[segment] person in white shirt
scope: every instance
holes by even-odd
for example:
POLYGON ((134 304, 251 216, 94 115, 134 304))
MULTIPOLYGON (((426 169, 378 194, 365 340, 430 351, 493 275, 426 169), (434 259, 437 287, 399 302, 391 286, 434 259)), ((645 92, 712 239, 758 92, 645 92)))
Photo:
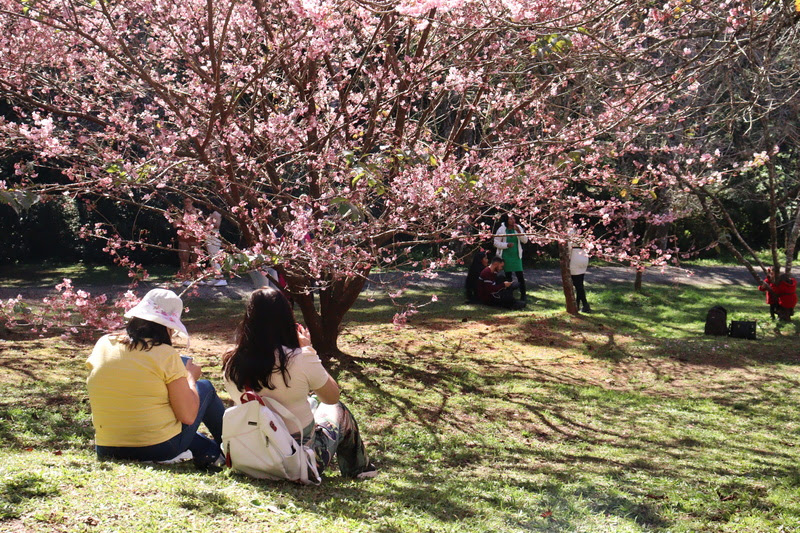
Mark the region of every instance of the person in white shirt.
POLYGON ((582 313, 590 313, 591 309, 587 300, 584 284, 584 277, 588 267, 589 257, 585 250, 580 246, 576 244, 571 246, 570 259, 570 273, 575 293, 577 305, 582 313))

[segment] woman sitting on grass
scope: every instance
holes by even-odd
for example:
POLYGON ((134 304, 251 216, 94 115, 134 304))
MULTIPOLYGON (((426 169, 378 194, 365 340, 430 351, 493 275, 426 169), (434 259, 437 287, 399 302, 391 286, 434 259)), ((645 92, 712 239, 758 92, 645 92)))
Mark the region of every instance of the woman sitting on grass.
POLYGON ((465 282, 465 291, 467 302, 472 303, 480 303, 478 296, 478 287, 480 274, 489 264, 489 256, 487 252, 481 249, 474 254, 465 282))
POLYGON ((172 290, 154 289, 147 293, 140 303, 125 314, 130 319, 126 328, 127 335, 106 335, 99 339, 87 361, 90 372, 87 385, 95 430, 96 452, 99 458, 109 458, 145 461, 170 461, 190 450, 197 467, 206 468, 216 463, 220 465, 223 406, 209 380, 199 380, 201 368, 188 359, 185 365, 170 341, 173 332, 177 331, 188 337, 187 330, 180 320, 183 305, 181 300, 172 290), (214 437, 214 441, 195 432, 202 421, 214 437))
MULTIPOLYGON (((328 466, 335 453, 341 474, 346 477, 363 478, 373 477, 378 473, 369 459, 356 422, 349 410, 339 400, 339 387, 325 369, 311 345, 307 329, 295 322, 291 306, 280 291, 270 288, 261 288, 251 294, 243 319, 237 331, 236 346, 223 356, 223 369, 226 389, 236 404, 240 404, 240 398, 247 388, 253 389, 257 394, 277 400, 295 416, 304 428, 302 434, 293 434, 298 443, 305 442, 314 449, 319 473, 328 466), (308 397, 312 390, 317 396, 308 397)), ((284 420, 290 428, 295 426, 291 421, 284 420)))

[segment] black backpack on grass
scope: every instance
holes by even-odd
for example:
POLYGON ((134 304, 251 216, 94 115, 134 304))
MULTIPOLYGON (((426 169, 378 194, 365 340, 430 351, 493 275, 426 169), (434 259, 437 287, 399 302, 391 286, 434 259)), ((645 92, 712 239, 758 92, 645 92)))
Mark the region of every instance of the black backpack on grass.
POLYGON ((726 336, 728 335, 727 319, 727 312, 725 308, 721 306, 715 306, 708 310, 705 325, 705 335, 726 336))

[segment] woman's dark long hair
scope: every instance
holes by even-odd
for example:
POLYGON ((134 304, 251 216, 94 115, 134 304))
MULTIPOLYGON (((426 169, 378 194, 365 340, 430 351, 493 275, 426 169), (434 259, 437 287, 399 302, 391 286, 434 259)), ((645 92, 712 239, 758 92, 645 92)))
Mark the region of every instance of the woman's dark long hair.
POLYGON ((172 345, 169 331, 166 326, 140 318, 134 317, 128 323, 126 327, 127 338, 122 343, 130 350, 137 350, 140 346, 143 351, 149 351, 152 347, 164 344, 172 345))
POLYGON ((279 372, 288 387, 287 363, 292 350, 299 348, 299 341, 294 316, 290 305, 285 297, 280 291, 270 288, 261 288, 251 294, 244 316, 237 330, 235 347, 223 356, 223 369, 225 377, 233 382, 240 391, 249 386, 257 391, 264 388, 272 390, 276 387, 272 383, 272 374, 279 372))

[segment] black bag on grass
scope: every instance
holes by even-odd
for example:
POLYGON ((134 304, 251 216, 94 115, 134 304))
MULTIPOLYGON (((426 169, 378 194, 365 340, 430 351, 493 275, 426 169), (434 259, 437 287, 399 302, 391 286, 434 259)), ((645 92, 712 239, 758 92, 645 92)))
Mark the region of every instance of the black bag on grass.
POLYGON ((728 335, 727 320, 727 312, 725 308, 721 306, 715 306, 708 310, 705 325, 705 335, 724 336, 728 335))
POLYGON ((756 321, 731 321, 729 336, 734 338, 738 338, 756 340, 756 321))

